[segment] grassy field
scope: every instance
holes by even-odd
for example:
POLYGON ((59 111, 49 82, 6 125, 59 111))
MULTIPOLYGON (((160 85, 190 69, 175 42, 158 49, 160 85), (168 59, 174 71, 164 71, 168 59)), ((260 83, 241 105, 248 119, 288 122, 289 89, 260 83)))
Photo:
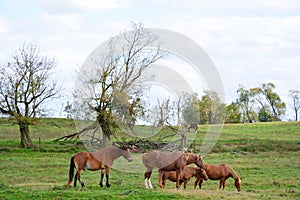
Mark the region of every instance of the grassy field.
MULTIPOLYGON (((134 161, 123 166, 131 170, 125 171, 115 167, 123 163, 121 158, 116 161, 111 172, 111 188, 100 188, 98 184, 99 180, 99 171, 95 172, 86 171, 81 175, 86 185, 85 189, 80 187, 65 189, 65 185, 68 179, 69 161, 72 155, 85 149, 79 142, 52 142, 53 139, 68 133, 72 133, 75 129, 72 120, 60 119, 41 119, 36 126, 31 127, 32 137, 38 147, 34 149, 21 149, 17 147, 19 142, 18 127, 7 119, 0 119, 0 199, 125 199, 218 199, 300 199, 300 122, 287 122, 265 123, 224 125, 222 133, 212 151, 204 157, 204 162, 212 164, 226 163, 232 166, 242 179, 242 191, 238 193, 235 188, 233 179, 228 179, 225 190, 218 192, 218 182, 209 180, 203 183, 202 190, 193 189, 194 179, 189 182, 187 190, 175 190, 175 184, 167 181, 166 189, 159 188, 157 184, 157 171, 153 171, 152 182, 154 190, 145 190, 143 177, 144 169, 140 161, 141 155, 132 153, 134 161), (39 137, 42 141, 39 147, 39 137)), ((200 126, 193 143, 195 150, 199 149, 206 135, 207 126, 200 126)))

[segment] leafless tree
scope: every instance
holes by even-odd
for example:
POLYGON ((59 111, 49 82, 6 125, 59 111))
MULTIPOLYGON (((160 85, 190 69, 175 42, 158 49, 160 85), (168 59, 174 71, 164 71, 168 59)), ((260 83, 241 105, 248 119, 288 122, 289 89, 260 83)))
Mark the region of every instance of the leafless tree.
POLYGON ((298 90, 289 90, 289 96, 292 98, 293 102, 293 109, 295 113, 295 121, 299 120, 298 119, 298 114, 300 107, 300 91, 298 90))
POLYGON ((132 23, 132 30, 121 34, 119 36, 111 38, 107 44, 106 51, 100 53, 96 51, 91 54, 90 62, 83 66, 79 74, 76 89, 74 96, 76 101, 73 104, 77 114, 81 119, 89 120, 92 122, 89 126, 83 127, 84 131, 80 131, 72 136, 76 136, 101 127, 103 135, 102 146, 109 146, 111 138, 118 126, 118 122, 129 124, 134 124, 138 115, 143 113, 142 101, 144 76, 142 76, 144 71, 147 67, 167 54, 161 48, 159 44, 153 44, 158 40, 158 36, 152 33, 140 23, 132 23), (152 47, 158 45, 154 48, 152 47))
POLYGON ((18 52, 13 55, 11 60, 5 65, 1 65, 0 72, 0 112, 13 118, 14 118, 19 126, 21 143, 20 141, 20 147, 32 147, 34 146, 29 133, 29 126, 33 124, 35 118, 42 115, 45 110, 43 106, 46 104, 48 99, 52 98, 58 94, 56 87, 56 83, 51 79, 53 74, 52 71, 56 64, 55 58, 49 58, 41 53, 39 49, 36 45, 29 44, 25 44, 20 47, 18 52))

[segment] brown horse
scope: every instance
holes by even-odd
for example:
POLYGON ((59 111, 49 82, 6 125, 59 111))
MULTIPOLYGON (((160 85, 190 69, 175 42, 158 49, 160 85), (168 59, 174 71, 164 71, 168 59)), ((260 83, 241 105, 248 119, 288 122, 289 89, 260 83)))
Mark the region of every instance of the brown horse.
MULTIPOLYGON (((231 177, 235 180, 235 186, 237 189, 239 193, 241 189, 241 180, 238 176, 236 172, 229 166, 225 164, 215 165, 205 164, 205 170, 210 180, 220 180, 219 189, 221 189, 221 186, 224 191, 226 180, 231 177)), ((194 188, 196 188, 198 184, 199 186, 200 190, 203 180, 201 177, 197 177, 197 180, 195 181, 194 188)))
POLYGON ((81 152, 72 157, 70 161, 69 180, 67 184, 67 188, 69 187, 73 179, 74 173, 74 167, 77 168, 77 172, 75 176, 74 185, 75 188, 76 186, 77 178, 83 188, 84 186, 84 182, 80 180, 80 176, 83 170, 87 169, 92 171, 101 170, 100 182, 99 184, 102 188, 103 186, 102 182, 103 180, 104 174, 103 170, 105 169, 106 179, 106 186, 110 188, 109 179, 109 172, 114 160, 122 156, 129 162, 133 161, 132 160, 129 150, 124 146, 120 147, 119 145, 114 145, 114 146, 107 148, 100 149, 99 151, 93 152, 81 152))
POLYGON ((145 185, 148 190, 148 188, 152 189, 153 188, 150 180, 153 168, 157 168, 166 171, 176 171, 176 188, 180 188, 179 179, 179 175, 185 166, 193 163, 200 167, 200 168, 204 169, 202 158, 200 155, 196 155, 191 153, 173 152, 169 153, 165 153, 157 150, 154 150, 149 152, 142 155, 142 160, 144 164, 147 169, 144 176, 145 178, 145 185))
MULTIPOLYGON (((200 177, 204 179, 204 180, 208 180, 208 177, 205 171, 205 170, 202 169, 198 167, 193 167, 185 166, 180 175, 179 180, 181 185, 183 181, 184 183, 184 189, 186 189, 186 186, 189 180, 193 177, 200 177)), ((166 180, 168 179, 174 182, 176 182, 176 171, 166 171, 160 170, 158 171, 159 175, 159 184, 161 188, 164 188, 165 186, 166 180)))

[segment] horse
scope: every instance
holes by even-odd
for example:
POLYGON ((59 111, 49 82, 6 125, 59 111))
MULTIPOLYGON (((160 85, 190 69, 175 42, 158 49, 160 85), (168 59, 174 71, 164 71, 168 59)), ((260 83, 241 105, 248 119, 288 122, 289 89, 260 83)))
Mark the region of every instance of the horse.
MULTIPOLYGON (((179 178, 180 184, 181 185, 183 181, 184 183, 184 189, 186 189, 186 186, 189 180, 193 177, 200 177, 204 179, 204 180, 208 180, 208 177, 205 171, 198 167, 193 167, 185 166, 182 171, 179 178)), ((160 170, 158 171, 159 175, 159 184, 161 188, 164 188, 167 179, 171 180, 172 182, 176 182, 176 171, 166 171, 160 170)))
POLYGON ((145 187, 148 189, 152 189, 153 187, 150 180, 153 168, 157 168, 166 171, 176 171, 176 188, 178 189, 180 188, 179 179, 179 175, 185 166, 193 163, 200 167, 200 168, 205 169, 204 165, 203 164, 202 157, 199 155, 194 154, 190 153, 184 153, 177 151, 178 152, 165 153, 157 150, 153 150, 142 155, 142 159, 143 163, 147 169, 144 175, 145 181, 145 187))
MULTIPOLYGON (((235 180, 235 187, 236 187, 238 192, 242 191, 241 190, 241 180, 238 176, 236 172, 228 165, 224 164, 216 165, 205 164, 205 170, 207 175, 210 180, 220 180, 219 189, 221 189, 221 186, 224 191, 226 180, 231 177, 235 180)), ((198 184, 200 189, 203 181, 204 180, 200 177, 197 177, 196 182, 195 180, 194 188, 196 188, 198 184)))
POLYGON ((194 129, 196 132, 198 129, 198 125, 193 123, 191 124, 190 124, 188 128, 188 132, 190 132, 190 129, 194 129))
POLYGON ((105 170, 106 178, 106 186, 110 188, 109 180, 109 176, 110 168, 113 164, 114 160, 122 156, 129 162, 133 161, 132 160, 129 150, 126 146, 120 146, 116 144, 111 147, 99 149, 101 150, 94 152, 80 152, 73 156, 70 161, 69 179, 67 184, 67 188, 70 188, 69 187, 72 182, 74 174, 74 168, 78 169, 77 170, 75 177, 74 183, 74 187, 76 187, 77 180, 79 181, 82 187, 85 187, 84 182, 80 180, 80 176, 82 172, 82 170, 89 170, 93 171, 100 170, 101 168, 101 173, 99 185, 103 188, 103 186, 102 182, 104 177, 104 173, 103 170, 105 170))

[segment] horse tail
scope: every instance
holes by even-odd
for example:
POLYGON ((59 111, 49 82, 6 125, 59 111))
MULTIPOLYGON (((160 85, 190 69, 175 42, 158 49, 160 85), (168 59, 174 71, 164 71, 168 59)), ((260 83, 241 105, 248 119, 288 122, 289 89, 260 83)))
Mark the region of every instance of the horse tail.
POLYGON ((69 187, 73 179, 74 175, 74 171, 75 165, 74 160, 74 156, 73 156, 70 161, 69 177, 69 180, 67 184, 67 189, 69 187))
POLYGON ((225 167, 229 173, 233 178, 235 180, 239 178, 237 173, 228 165, 225 165, 225 167))

